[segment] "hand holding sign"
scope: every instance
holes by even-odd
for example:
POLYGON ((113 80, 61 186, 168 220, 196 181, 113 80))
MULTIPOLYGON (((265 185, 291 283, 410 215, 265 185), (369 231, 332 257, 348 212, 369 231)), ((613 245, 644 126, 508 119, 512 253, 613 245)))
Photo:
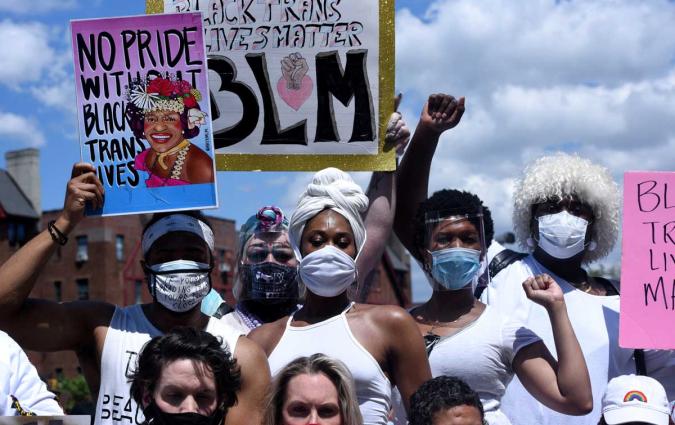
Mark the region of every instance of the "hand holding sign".
POLYGON ((420 125, 436 133, 440 134, 447 130, 455 127, 460 121, 465 110, 465 98, 463 97, 456 99, 452 96, 445 94, 431 94, 423 108, 420 119, 420 125))
POLYGON ((91 202, 93 209, 98 211, 103 205, 104 189, 99 179, 96 175, 94 167, 88 163, 78 163, 73 166, 70 182, 68 182, 63 211, 61 216, 67 223, 68 227, 74 227, 84 216, 85 207, 87 202, 91 202))
POLYGON ((388 145, 392 145, 396 148, 397 155, 401 155, 410 139, 410 131, 405 122, 400 112, 398 112, 398 108, 402 99, 402 95, 400 93, 395 100, 395 112, 390 116, 385 135, 385 143, 388 145))

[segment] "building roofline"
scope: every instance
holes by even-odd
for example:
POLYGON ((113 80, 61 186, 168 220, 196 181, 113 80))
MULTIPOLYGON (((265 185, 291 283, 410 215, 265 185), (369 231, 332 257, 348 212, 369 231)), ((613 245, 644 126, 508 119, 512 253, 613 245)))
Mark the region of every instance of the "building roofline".
MULTIPOLYGON (((214 219, 227 222, 236 223, 236 220, 234 219, 216 216, 215 215, 203 214, 205 215, 207 219, 214 219)), ((43 215, 45 214, 49 214, 56 213, 62 211, 62 208, 56 208, 58 209, 53 209, 43 210, 43 215)))

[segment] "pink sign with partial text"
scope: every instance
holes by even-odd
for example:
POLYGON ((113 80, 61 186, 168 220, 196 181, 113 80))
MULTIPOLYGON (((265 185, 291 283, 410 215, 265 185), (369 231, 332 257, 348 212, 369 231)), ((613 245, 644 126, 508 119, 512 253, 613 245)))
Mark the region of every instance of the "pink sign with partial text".
POLYGON ((624 196, 622 250, 620 331, 619 345, 626 348, 675 349, 675 172, 625 172, 624 177, 624 196))

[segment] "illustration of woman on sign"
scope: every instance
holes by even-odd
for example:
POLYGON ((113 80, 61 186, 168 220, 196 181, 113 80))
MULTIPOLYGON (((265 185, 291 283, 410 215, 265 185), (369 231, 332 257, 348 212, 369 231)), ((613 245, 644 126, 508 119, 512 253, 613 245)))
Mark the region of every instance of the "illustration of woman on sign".
POLYGON ((148 188, 204 183, 212 183, 214 179, 213 161, 211 157, 191 142, 200 132, 199 126, 205 124, 205 113, 201 111, 198 103, 201 99, 201 93, 190 85, 187 81, 157 77, 153 79, 135 81, 129 89, 126 111, 127 119, 136 138, 148 140, 150 148, 137 155, 135 159, 135 169, 146 172, 150 175, 145 181, 148 188))

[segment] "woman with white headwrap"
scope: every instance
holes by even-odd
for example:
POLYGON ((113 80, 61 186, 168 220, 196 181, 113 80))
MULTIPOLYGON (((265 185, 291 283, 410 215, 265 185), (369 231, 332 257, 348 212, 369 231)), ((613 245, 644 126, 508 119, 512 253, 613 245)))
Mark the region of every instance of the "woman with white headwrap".
POLYGON ((569 417, 550 410, 529 396, 520 381, 515 380, 510 384, 502 401, 505 413, 516 423, 557 424, 596 424, 600 413, 602 395, 609 380, 618 375, 634 373, 646 365, 646 373, 660 380, 669 391, 671 398, 675 393, 675 359, 672 352, 660 351, 644 351, 645 363, 635 359, 641 355, 640 350, 625 349, 618 346, 619 320, 619 283, 589 275, 582 266, 607 256, 618 237, 620 210, 620 196, 618 188, 607 169, 577 155, 559 153, 540 158, 525 169, 524 175, 515 187, 513 220, 515 232, 523 247, 530 251, 530 255, 510 265, 495 276, 483 294, 482 300, 521 321, 540 336, 550 351, 555 354, 554 339, 544 310, 538 305, 527 302, 520 287, 524 281, 533 276, 545 273, 553 277, 563 291, 571 323, 583 351, 590 375, 593 392, 594 408, 587 416, 569 417))
POLYGON ((304 306, 291 316, 261 327, 251 333, 250 337, 261 345, 268 354, 272 372, 276 373, 295 358, 321 352, 344 362, 349 368, 355 380, 357 396, 365 424, 386 424, 390 408, 392 384, 397 386, 406 401, 419 385, 431 377, 422 339, 412 318, 400 307, 359 304, 350 301, 347 291, 358 280, 357 265, 367 240, 365 228, 361 215, 368 207, 368 199, 349 175, 337 169, 329 168, 317 173, 299 200, 297 209, 290 219, 289 233, 292 245, 300 261, 298 273, 307 290, 304 306))

